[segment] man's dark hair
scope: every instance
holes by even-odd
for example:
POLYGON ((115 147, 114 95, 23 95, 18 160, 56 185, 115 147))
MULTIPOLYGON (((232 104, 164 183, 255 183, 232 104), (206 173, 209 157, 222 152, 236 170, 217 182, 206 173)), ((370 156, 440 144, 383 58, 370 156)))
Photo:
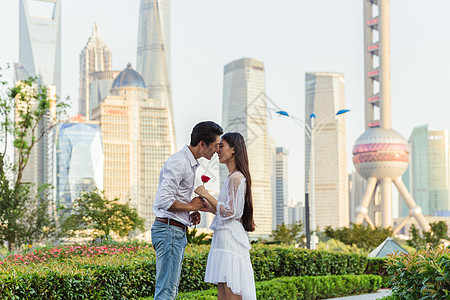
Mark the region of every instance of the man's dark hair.
POLYGON ((210 121, 205 121, 197 124, 193 129, 191 134, 191 138, 190 145, 195 147, 196 146, 197 146, 200 141, 204 141, 208 147, 212 142, 216 141, 216 137, 221 135, 223 134, 223 130, 221 126, 220 126, 214 122, 210 121))

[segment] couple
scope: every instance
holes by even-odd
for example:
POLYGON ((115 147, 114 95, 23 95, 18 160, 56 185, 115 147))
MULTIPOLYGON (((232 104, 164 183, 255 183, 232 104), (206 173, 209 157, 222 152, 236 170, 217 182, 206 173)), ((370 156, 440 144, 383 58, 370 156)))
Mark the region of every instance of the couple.
POLYGON ((220 138, 223 132, 222 128, 214 122, 209 121, 199 123, 193 128, 190 144, 171 156, 166 162, 161 170, 158 190, 153 207, 156 218, 152 228, 152 243, 156 253, 156 271, 155 300, 176 299, 184 253, 187 242, 185 233, 188 226, 197 224, 201 221, 198 210, 211 212, 216 215, 211 225, 214 232, 206 268, 205 281, 218 285, 218 299, 256 299, 254 279, 249 253, 250 245, 246 231, 255 231, 248 157, 244 139, 240 133, 226 133, 220 138), (194 190, 196 168, 200 165, 197 160, 201 157, 210 160, 217 151, 220 163, 226 164, 230 173, 224 183, 217 200, 209 194, 202 184, 194 190), (199 195, 191 200, 192 191, 199 195))

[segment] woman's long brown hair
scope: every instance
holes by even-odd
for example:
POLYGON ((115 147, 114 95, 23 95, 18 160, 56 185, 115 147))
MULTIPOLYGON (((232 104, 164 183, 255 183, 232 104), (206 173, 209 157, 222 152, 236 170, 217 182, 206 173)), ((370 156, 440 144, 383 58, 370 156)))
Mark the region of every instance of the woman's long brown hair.
POLYGON ((253 207, 251 185, 251 178, 249 168, 249 163, 247 151, 245 143, 243 136, 239 133, 235 132, 230 132, 223 135, 222 138, 224 140, 228 143, 230 147, 234 147, 235 153, 234 153, 236 165, 237 170, 243 174, 246 179, 246 188, 244 209, 241 221, 245 230, 250 232, 255 230, 255 225, 253 215, 253 207))

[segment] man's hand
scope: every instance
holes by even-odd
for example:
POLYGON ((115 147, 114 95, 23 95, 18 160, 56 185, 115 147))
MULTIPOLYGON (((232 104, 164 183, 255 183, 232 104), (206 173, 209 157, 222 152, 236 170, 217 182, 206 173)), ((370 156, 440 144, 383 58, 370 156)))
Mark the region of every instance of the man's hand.
POLYGON ((201 219, 201 214, 197 211, 195 211, 190 214, 190 220, 192 224, 192 225, 196 225, 200 223, 201 219))
POLYGON ((200 208, 200 211, 205 212, 209 212, 214 214, 216 213, 215 209, 211 206, 212 205, 208 203, 210 202, 204 200, 203 202, 203 206, 201 210, 200 208))
POLYGON ((199 197, 196 197, 192 199, 190 203, 191 209, 191 211, 196 211, 200 210, 203 206, 203 199, 199 197))

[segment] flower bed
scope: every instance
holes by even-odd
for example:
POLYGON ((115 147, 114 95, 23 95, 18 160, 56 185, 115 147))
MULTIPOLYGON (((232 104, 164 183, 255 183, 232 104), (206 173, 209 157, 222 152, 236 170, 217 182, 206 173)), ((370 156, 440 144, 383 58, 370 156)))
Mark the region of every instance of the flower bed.
MULTIPOLYGON (((139 246, 129 245, 123 245, 119 246, 113 245, 91 246, 85 245, 72 245, 70 246, 61 246, 45 250, 36 250, 29 253, 10 255, 0 262, 0 264, 6 264, 11 263, 17 265, 21 264, 42 263, 52 260, 61 260, 76 257, 93 257, 109 255, 113 255, 127 253, 132 253, 138 250, 139 246)), ((143 247, 150 247, 148 246, 140 246, 143 247)))

